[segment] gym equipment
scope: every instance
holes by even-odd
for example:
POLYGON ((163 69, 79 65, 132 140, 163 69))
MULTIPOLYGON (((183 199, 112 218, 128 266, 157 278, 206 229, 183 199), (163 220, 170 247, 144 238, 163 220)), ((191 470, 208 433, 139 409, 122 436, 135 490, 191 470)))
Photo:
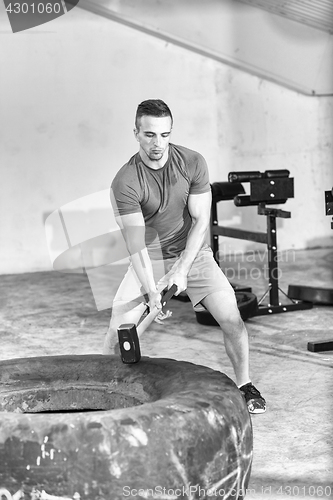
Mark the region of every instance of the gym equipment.
POLYGON ((191 498, 202 497, 202 491, 224 491, 223 497, 242 500, 249 482, 253 453, 253 438, 251 418, 244 399, 234 382, 221 372, 187 362, 168 359, 143 357, 140 363, 126 366, 116 355, 72 355, 36 357, 0 361, 0 492, 5 498, 66 499, 112 500, 137 496, 130 494, 132 489, 150 491, 163 487, 167 491, 191 491, 191 498))
MULTIPOLYGON (((333 289, 317 288, 302 286, 294 286, 294 294, 305 296, 311 296, 314 298, 314 302, 320 304, 333 305, 333 289)), ((324 341, 308 342, 307 347, 309 351, 314 352, 330 351, 333 350, 333 340, 322 340, 324 341)), ((333 187, 331 191, 325 191, 325 209, 327 217, 333 215, 333 187)), ((333 222, 331 222, 331 229, 333 229, 333 222)))
POLYGON ((223 236, 248 240, 266 244, 268 251, 268 267, 269 285, 267 290, 258 302, 258 307, 254 315, 261 315, 286 312, 296 310, 313 308, 313 303, 292 299, 279 288, 278 282, 277 241, 276 218, 291 218, 291 212, 265 206, 272 204, 284 204, 288 198, 294 197, 294 187, 293 178, 289 178, 290 172, 286 170, 268 170, 262 173, 258 171, 244 172, 229 172, 228 177, 228 182, 216 183, 212 184, 212 192, 213 196, 211 214, 211 244, 216 261, 218 262, 218 236, 223 236), (253 205, 258 206, 258 214, 266 216, 267 224, 267 233, 256 232, 222 226, 218 225, 217 208, 217 202, 228 199, 233 199, 236 206, 242 207, 253 205), (242 183, 250 182, 250 195, 246 195, 242 183), (288 299, 289 304, 282 304, 279 299, 279 291, 288 299), (262 303, 268 294, 269 300, 268 306, 262 303))
MULTIPOLYGON (((133 323, 122 324, 118 329, 118 335, 121 358, 124 364, 131 364, 139 362, 141 358, 141 354, 139 342, 139 337, 157 317, 161 310, 156 307, 154 307, 147 315, 143 314, 140 322, 136 325, 133 323), (145 316, 143 320, 143 316, 145 316)), ((161 303, 163 308, 166 304, 177 291, 177 287, 174 283, 169 289, 165 288, 162 293, 161 303)))
MULTIPOLYGON (((326 215, 329 216, 333 216, 333 187, 331 191, 325 191, 325 203, 326 215)), ((332 217, 331 228, 332 230, 333 228, 333 219, 332 217)))
POLYGON ((323 288, 318 288, 309 286, 297 285, 289 285, 288 290, 288 296, 291 298, 298 299, 311 302, 315 304, 322 305, 333 305, 333 289, 323 288))
POLYGON ((308 350, 312 352, 320 352, 333 350, 333 340, 322 340, 324 341, 308 342, 308 350))

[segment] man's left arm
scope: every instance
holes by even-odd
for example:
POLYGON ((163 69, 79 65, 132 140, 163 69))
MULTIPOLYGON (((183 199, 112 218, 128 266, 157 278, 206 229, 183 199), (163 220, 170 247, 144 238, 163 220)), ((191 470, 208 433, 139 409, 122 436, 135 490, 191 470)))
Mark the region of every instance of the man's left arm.
POLYGON ((187 288, 187 276, 194 261, 205 240, 207 230, 210 224, 211 204, 211 191, 200 194, 190 194, 188 198, 188 209, 192 219, 192 226, 188 236, 186 246, 175 266, 175 270, 170 279, 168 284, 169 288, 174 282, 178 287, 177 295, 179 293, 187 288))

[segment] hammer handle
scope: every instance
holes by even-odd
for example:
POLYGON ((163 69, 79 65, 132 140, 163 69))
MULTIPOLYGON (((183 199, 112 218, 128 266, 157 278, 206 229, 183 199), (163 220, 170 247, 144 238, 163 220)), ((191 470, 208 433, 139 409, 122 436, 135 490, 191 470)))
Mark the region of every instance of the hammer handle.
MULTIPOLYGON (((142 334, 156 318, 161 310, 156 307, 154 307, 150 312, 142 321, 136 328, 138 336, 142 334)), ((177 290, 177 285, 173 284, 170 289, 166 291, 162 297, 161 302, 163 308, 166 304, 172 297, 176 292, 177 290)))

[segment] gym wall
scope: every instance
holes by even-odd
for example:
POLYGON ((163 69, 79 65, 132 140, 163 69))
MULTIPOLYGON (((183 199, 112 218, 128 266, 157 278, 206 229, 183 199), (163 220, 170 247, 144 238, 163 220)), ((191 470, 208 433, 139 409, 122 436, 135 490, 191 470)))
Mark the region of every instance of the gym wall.
MULTIPOLYGON (((0 7, 1 64, 0 95, 1 105, 0 122, 1 135, 0 140, 2 181, 0 185, 1 215, 1 274, 47 270, 52 269, 44 223, 52 212, 77 200, 101 191, 105 194, 115 173, 138 148, 132 131, 136 105, 146 98, 162 98, 171 106, 175 121, 172 141, 197 150, 207 158, 212 182, 227 180, 228 172, 234 170, 263 170, 279 168, 289 169, 295 180, 295 197, 283 206, 292 212, 292 218, 278 221, 278 241, 280 250, 301 249, 317 246, 332 246, 332 238, 329 221, 324 212, 324 190, 331 189, 333 182, 332 152, 333 122, 333 97, 310 97, 192 52, 78 8, 52 22, 33 29, 12 34, 2 1, 0 7)), ((251 230, 263 230, 266 218, 257 216, 255 207, 237 208, 227 201, 219 206, 221 222, 251 230)), ((245 251, 263 247, 249 242, 225 239, 224 251, 245 251)), ((111 217, 108 200, 103 196, 95 212, 106 221, 111 217)))

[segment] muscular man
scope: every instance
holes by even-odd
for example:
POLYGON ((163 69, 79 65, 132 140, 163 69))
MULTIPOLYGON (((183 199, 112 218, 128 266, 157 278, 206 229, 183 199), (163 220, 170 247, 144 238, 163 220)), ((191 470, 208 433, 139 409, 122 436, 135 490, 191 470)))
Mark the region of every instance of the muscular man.
POLYGON ((117 343, 117 329, 121 323, 137 323, 142 315, 144 307, 138 296, 148 294, 149 306, 161 308, 161 290, 167 286, 178 285, 177 295, 185 289, 194 307, 204 306, 218 322, 224 335, 225 348, 234 369, 237 384, 246 401, 251 413, 263 413, 266 409, 265 400, 251 382, 249 371, 249 354, 248 335, 238 309, 234 291, 220 268, 214 260, 212 251, 204 240, 210 222, 211 190, 206 162, 200 154, 187 148, 169 143, 174 119, 169 108, 162 100, 146 100, 137 107, 134 133, 139 145, 139 151, 117 173, 112 183, 111 198, 117 221, 125 239, 131 263, 114 299, 110 324, 104 343, 104 354, 114 353, 117 343))

